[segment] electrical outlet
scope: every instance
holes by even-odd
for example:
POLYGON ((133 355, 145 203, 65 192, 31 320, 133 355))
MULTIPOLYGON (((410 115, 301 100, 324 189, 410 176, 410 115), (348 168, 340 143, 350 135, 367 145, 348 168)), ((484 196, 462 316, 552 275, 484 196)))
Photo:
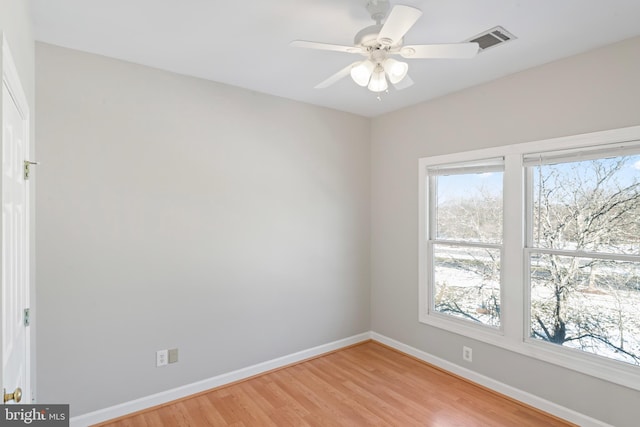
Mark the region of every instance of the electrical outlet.
POLYGON ((168 352, 168 363, 174 363, 178 362, 178 349, 176 348, 172 349, 169 349, 168 352))
POLYGON ((164 349, 166 350, 160 350, 156 352, 156 367, 160 367, 165 366, 168 364, 168 350, 164 349))
POLYGON ((472 348, 465 346, 463 346, 463 359, 468 362, 472 362, 472 348))

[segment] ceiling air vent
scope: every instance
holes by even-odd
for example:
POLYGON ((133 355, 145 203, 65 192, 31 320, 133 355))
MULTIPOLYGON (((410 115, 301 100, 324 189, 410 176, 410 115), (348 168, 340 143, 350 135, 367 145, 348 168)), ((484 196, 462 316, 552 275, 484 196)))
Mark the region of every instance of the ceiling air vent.
POLYGON ((479 51, 481 52, 490 48, 504 43, 513 40, 517 38, 502 27, 498 26, 477 35, 467 41, 471 42, 475 42, 479 44, 479 51))

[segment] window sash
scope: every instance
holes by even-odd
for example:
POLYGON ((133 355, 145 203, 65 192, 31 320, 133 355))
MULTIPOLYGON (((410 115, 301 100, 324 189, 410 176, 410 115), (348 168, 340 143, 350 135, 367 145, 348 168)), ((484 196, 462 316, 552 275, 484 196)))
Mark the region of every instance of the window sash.
POLYGON ((445 313, 436 309, 435 304, 436 279, 435 264, 436 263, 435 250, 435 246, 461 248, 488 249, 498 251, 499 257, 499 278, 498 276, 500 303, 502 307, 503 299, 503 269, 504 251, 502 245, 498 244, 486 244, 471 242, 440 241, 428 241, 428 253, 430 269, 428 301, 428 310, 431 315, 440 316, 444 319, 450 319, 451 321, 460 322, 474 328, 481 328, 490 330, 501 331, 503 323, 502 315, 500 314, 498 322, 498 326, 482 323, 478 323, 445 313))
MULTIPOLYGON (((426 167, 424 179, 427 185, 426 199, 427 213, 425 240, 427 247, 426 254, 430 272, 427 281, 426 304, 428 315, 440 318, 445 322, 450 322, 479 330, 485 330, 491 333, 502 333, 503 318, 501 313, 497 326, 482 323, 478 323, 435 310, 435 265, 434 246, 441 245, 462 248, 490 249, 499 251, 501 269, 500 267, 499 286, 500 304, 502 304, 503 294, 503 280, 502 265, 504 255, 502 237, 500 242, 465 241, 437 238, 437 189, 436 180, 440 176, 478 174, 492 172, 504 172, 505 166, 505 156, 499 156, 484 159, 434 165, 426 167)), ((504 201, 504 175, 501 188, 504 201)))
MULTIPOLYGON (((456 240, 438 239, 436 235, 438 229, 437 200, 437 176, 443 176, 454 175, 477 174, 491 172, 500 172, 504 173, 504 157, 490 159, 476 162, 472 161, 464 163, 456 163, 452 168, 451 165, 436 166, 432 166, 426 169, 427 195, 425 202, 427 205, 427 226, 425 231, 426 238, 430 241, 454 241, 456 240), (464 166, 468 163, 468 167, 464 166)), ((504 220, 504 174, 503 176, 502 188, 503 208, 503 222, 504 220)), ((471 241, 469 242, 459 241, 463 244, 477 242, 471 241)), ((499 245, 503 242, 504 237, 502 234, 501 239, 499 245)))
MULTIPOLYGON (((552 354, 561 354, 571 358, 576 357, 579 365, 585 364, 596 366, 600 365, 603 369, 611 368, 613 372, 629 372, 636 377, 640 372, 640 365, 633 361, 633 356, 619 358, 605 355, 613 351, 617 352, 614 346, 610 348, 606 346, 598 351, 579 348, 561 343, 554 343, 539 337, 531 336, 534 327, 532 317, 534 278, 532 274, 532 268, 539 266, 532 257, 537 254, 553 255, 568 258, 622 262, 621 268, 630 268, 636 271, 640 268, 640 257, 618 256, 610 256, 610 254, 577 253, 573 251, 546 251, 527 248, 525 252, 525 303, 527 307, 525 311, 525 331, 524 342, 528 345, 544 349, 552 354)), ((580 296, 579 288, 575 288, 573 298, 582 299, 587 302, 588 306, 598 310, 618 310, 629 315, 629 307, 623 308, 617 304, 613 307, 598 304, 599 295, 589 302, 589 296, 580 296)), ((581 321, 575 322, 576 318, 569 317, 565 318, 568 334, 570 329, 576 334, 574 327, 578 326, 579 336, 585 331, 589 332, 589 328, 582 330, 581 321)), ((606 328, 606 320, 604 320, 605 330, 597 330, 596 336, 592 339, 599 340, 598 336, 610 339, 611 328, 606 328)), ((579 342, 577 335, 564 342, 579 342)), ((589 275, 583 271, 574 271, 574 274, 589 275)), ((620 292, 625 293, 624 288, 619 288, 612 293, 620 292)), ((628 326, 625 324, 624 329, 628 332, 628 327, 633 328, 633 324, 628 326)), ((599 275, 606 275, 606 270, 599 271, 599 275)), ((564 308, 571 310, 571 304, 564 308)), ((572 307, 576 308, 575 300, 572 307)), ((616 336, 617 341, 622 336, 616 336)), ((586 335, 582 338, 590 339, 586 335)), ((538 290, 544 288, 543 284, 538 290)), ((595 376, 593 372, 587 372, 595 376)), ((610 376, 605 378, 611 380, 610 376)), ((548 328, 550 323, 546 323, 548 328)), ((615 325, 616 330, 619 325, 615 325)))
POLYGON ((597 257, 603 254, 611 254, 612 259, 622 259, 626 256, 633 257, 637 255, 612 252, 597 252, 563 249, 546 248, 541 246, 537 246, 534 240, 534 231, 536 226, 534 222, 536 197, 534 186, 534 175, 536 167, 564 163, 573 163, 591 160, 607 159, 635 155, 640 155, 640 140, 635 140, 611 144, 605 144, 594 146, 579 147, 565 150, 559 150, 547 151, 534 154, 522 154, 522 163, 525 180, 524 194, 525 198, 525 221, 524 230, 526 238, 524 247, 544 251, 559 251, 555 254, 560 255, 565 251, 597 257))

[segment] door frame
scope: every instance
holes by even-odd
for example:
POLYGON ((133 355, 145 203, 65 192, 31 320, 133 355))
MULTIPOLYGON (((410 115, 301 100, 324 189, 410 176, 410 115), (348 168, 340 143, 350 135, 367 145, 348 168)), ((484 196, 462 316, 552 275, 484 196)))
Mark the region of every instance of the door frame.
MULTIPOLYGON (((28 404, 35 402, 35 377, 34 372, 35 362, 35 331, 33 327, 34 319, 35 284, 33 278, 34 241, 32 239, 34 222, 32 216, 32 211, 34 204, 34 199, 30 190, 31 184, 25 181, 26 225, 26 234, 25 238, 27 262, 27 271, 25 272, 27 279, 26 307, 30 308, 30 326, 26 328, 25 380, 27 391, 21 403, 28 404)), ((2 84, 6 86, 20 112, 27 122, 25 133, 26 139, 24 160, 28 160, 32 152, 31 119, 29 104, 26 96, 6 38, 4 33, 0 32, 0 45, 2 52, 0 56, 0 71, 2 84)), ((4 315, 1 302, 2 295, 0 291, 0 332, 4 323, 4 315)), ((2 108, 2 91, 0 91, 0 123, 3 115, 2 108)), ((3 348, 0 342, 0 364, 3 359, 3 348)), ((0 366, 0 385, 4 381, 2 368, 0 366)), ((0 130, 0 151, 4 141, 2 141, 3 136, 0 130)), ((0 228, 0 239, 2 237, 0 228)))

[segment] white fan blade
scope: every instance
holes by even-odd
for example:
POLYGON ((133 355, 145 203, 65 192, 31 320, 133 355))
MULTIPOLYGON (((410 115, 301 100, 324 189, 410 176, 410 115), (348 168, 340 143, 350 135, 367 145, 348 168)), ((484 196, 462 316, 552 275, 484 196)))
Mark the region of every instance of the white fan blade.
POLYGON ((361 53, 362 51, 361 47, 351 46, 347 46, 331 44, 316 42, 301 40, 295 40, 290 43, 290 46, 294 47, 334 51, 349 53, 361 53))
POLYGON ((418 9, 402 5, 396 5, 391 11, 384 24, 378 36, 378 42, 384 45, 391 46, 398 44, 420 17, 423 13, 418 9))
POLYGON ((403 58, 434 59, 450 58, 454 59, 459 58, 472 58, 478 53, 479 47, 478 43, 455 43, 453 44, 441 44, 419 45, 408 45, 401 48, 399 53, 403 58))
POLYGON ((407 88, 413 85, 414 81, 411 79, 409 75, 406 75, 404 79, 403 79, 398 83, 393 85, 396 90, 402 90, 407 88))
POLYGON ((320 89, 328 87, 332 85, 341 79, 349 75, 352 67, 360 62, 354 62, 336 73, 314 87, 316 89, 320 89))

